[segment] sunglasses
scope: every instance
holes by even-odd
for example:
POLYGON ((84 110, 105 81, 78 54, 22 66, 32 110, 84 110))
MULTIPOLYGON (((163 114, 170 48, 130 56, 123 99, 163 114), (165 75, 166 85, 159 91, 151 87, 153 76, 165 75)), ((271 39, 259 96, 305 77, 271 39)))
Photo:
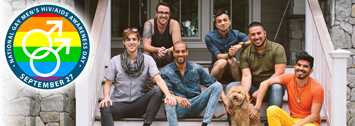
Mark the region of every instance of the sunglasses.
POLYGON ((127 33, 128 32, 138 32, 138 29, 136 28, 126 28, 123 32, 127 33))

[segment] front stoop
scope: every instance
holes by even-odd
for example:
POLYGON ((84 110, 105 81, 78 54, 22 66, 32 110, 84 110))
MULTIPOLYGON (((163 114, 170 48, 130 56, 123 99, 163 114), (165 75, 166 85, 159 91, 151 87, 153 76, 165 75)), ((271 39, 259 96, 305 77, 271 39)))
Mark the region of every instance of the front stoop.
MULTIPOLYGON (((116 126, 141 126, 143 125, 143 121, 115 121, 114 124, 116 126)), ((201 125, 201 122, 187 121, 179 121, 179 126, 197 126, 201 125)), ((166 121, 154 121, 152 124, 152 126, 168 126, 168 122, 166 121)), ((209 125, 214 126, 228 126, 228 123, 226 122, 213 122, 209 125)), ((101 126, 101 123, 99 121, 95 121, 94 126, 101 126)))

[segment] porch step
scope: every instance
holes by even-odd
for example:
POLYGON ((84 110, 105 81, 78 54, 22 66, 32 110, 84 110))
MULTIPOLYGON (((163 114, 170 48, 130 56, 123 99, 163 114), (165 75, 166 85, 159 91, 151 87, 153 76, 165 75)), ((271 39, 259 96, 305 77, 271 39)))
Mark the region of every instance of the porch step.
MULTIPOLYGON (((114 124, 114 126, 141 126, 143 125, 143 121, 115 121, 114 124)), ((201 125, 201 121, 179 121, 179 126, 197 126, 201 125)), ((152 124, 152 126, 167 126, 169 125, 167 121, 154 121, 152 124)), ((214 126, 229 126, 227 122, 213 122, 209 125, 214 126)), ((95 121, 94 126, 101 126, 101 123, 99 121, 95 121)))
MULTIPOLYGON (((216 110, 215 115, 215 116, 219 118, 213 118, 211 125, 212 126, 230 126, 228 125, 227 116, 223 113, 225 113, 224 108, 222 103, 219 103, 216 110)), ((143 125, 143 118, 124 118, 114 121, 114 125, 117 126, 139 126, 143 125)), ((165 107, 161 106, 160 110, 159 110, 155 120, 152 125, 153 126, 168 126, 168 122, 167 122, 165 113, 164 108, 165 107)), ((179 125, 182 126, 196 126, 201 125, 202 119, 202 115, 201 113, 200 117, 193 118, 189 118, 179 119, 179 125)), ((99 110, 97 109, 95 116, 96 122, 95 120, 94 126, 101 126, 101 125, 100 121, 101 117, 99 110)))

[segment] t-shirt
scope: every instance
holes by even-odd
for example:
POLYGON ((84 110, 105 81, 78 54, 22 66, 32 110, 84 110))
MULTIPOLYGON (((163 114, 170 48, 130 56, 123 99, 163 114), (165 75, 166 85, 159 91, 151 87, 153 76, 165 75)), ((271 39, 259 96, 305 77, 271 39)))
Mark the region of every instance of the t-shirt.
POLYGON ((173 19, 169 19, 169 23, 165 29, 166 30, 162 33, 159 33, 157 23, 157 19, 155 18, 153 19, 151 19, 145 22, 144 25, 143 38, 151 38, 151 45, 155 47, 162 47, 169 48, 173 46, 172 33, 172 28, 171 30, 172 25, 171 21, 176 21, 173 19))
MULTIPOLYGON (((286 74, 281 76, 280 75, 281 84, 285 87, 286 87, 288 95, 288 103, 291 114, 292 117, 299 118, 304 118, 309 115, 311 114, 311 108, 313 103, 318 103, 323 104, 324 96, 324 91, 322 86, 317 81, 310 77, 306 85, 299 90, 296 86, 296 79, 294 74, 286 74), (300 102, 296 102, 299 98, 300 102)), ((317 119, 317 123, 320 123, 320 119, 321 118, 317 119)))
POLYGON ((278 44, 278 43, 267 40, 266 41, 266 50, 262 53, 264 54, 259 54, 257 53, 254 45, 252 44, 245 48, 241 53, 240 66, 241 69, 248 68, 251 70, 252 78, 252 84, 259 84, 263 81, 271 77, 275 72, 275 64, 286 64, 287 62, 285 51, 282 45, 278 44))
POLYGON ((121 62, 120 55, 115 56, 111 59, 110 63, 106 69, 105 68, 105 72, 104 76, 105 80, 109 80, 113 81, 113 84, 114 88, 111 96, 111 100, 114 102, 131 102, 135 100, 144 95, 143 89, 146 82, 149 78, 153 77, 158 74, 159 74, 159 71, 157 67, 155 62, 152 57, 146 54, 142 54, 144 55, 144 68, 142 72, 142 74, 137 77, 131 77, 126 74, 121 65, 121 62))

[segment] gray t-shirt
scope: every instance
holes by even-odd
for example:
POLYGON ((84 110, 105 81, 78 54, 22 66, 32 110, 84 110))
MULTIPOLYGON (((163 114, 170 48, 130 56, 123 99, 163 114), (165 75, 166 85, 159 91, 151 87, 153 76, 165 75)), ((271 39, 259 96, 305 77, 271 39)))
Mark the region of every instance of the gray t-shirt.
POLYGON ((159 74, 159 71, 157 67, 155 62, 151 56, 144 54, 144 68, 142 74, 139 76, 134 78, 127 75, 122 68, 121 64, 120 55, 115 56, 111 59, 110 64, 105 70, 105 74, 104 76, 105 80, 109 80, 113 81, 113 84, 114 88, 111 97, 112 102, 131 102, 135 100, 144 95, 143 89, 145 84, 149 78, 153 77, 158 74, 159 74))

